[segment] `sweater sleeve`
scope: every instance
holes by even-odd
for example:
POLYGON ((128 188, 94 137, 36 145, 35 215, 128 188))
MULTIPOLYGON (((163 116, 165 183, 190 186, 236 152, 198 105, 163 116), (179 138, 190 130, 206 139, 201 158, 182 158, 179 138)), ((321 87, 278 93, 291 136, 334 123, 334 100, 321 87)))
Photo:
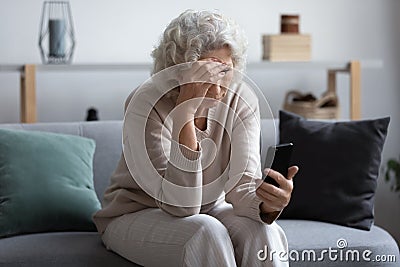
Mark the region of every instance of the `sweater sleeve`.
MULTIPOLYGON (((201 159, 201 147, 199 151, 194 151, 187 147, 172 140, 171 143, 170 159, 166 163, 166 168, 164 173, 160 191, 156 200, 157 205, 166 212, 179 217, 189 216, 200 212, 202 199, 202 182, 201 159)), ((158 157, 158 152, 154 151, 158 157)))
POLYGON ((258 103, 255 100, 252 106, 248 106, 247 111, 241 113, 246 115, 239 116, 235 123, 232 133, 231 146, 231 153, 229 179, 225 189, 226 193, 225 200, 233 205, 235 214, 239 216, 244 216, 260 222, 270 224, 279 216, 280 212, 266 215, 261 213, 260 208, 262 201, 256 194, 257 184, 260 185, 261 173, 260 146, 260 119, 258 103))
POLYGON ((202 197, 201 187, 202 183, 201 158, 201 146, 199 151, 195 151, 177 142, 172 140, 171 135, 172 128, 171 123, 166 122, 159 114, 155 108, 140 107, 145 105, 145 101, 141 101, 134 99, 136 107, 126 111, 124 127, 124 154, 128 168, 136 182, 147 194, 154 198, 157 205, 164 211, 175 216, 182 217, 200 213, 202 197), (143 113, 142 110, 151 110, 148 114, 143 113))

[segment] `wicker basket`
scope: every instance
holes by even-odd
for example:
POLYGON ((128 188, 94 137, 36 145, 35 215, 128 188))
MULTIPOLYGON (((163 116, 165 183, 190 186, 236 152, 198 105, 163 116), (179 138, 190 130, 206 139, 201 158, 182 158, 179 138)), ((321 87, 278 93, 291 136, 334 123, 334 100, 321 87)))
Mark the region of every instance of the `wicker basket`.
POLYGON ((294 101, 293 98, 301 98, 305 95, 296 90, 292 90, 286 94, 283 106, 284 110, 298 114, 306 118, 313 119, 339 119, 339 109, 338 98, 335 92, 329 91, 324 93, 322 97, 314 101, 294 101))

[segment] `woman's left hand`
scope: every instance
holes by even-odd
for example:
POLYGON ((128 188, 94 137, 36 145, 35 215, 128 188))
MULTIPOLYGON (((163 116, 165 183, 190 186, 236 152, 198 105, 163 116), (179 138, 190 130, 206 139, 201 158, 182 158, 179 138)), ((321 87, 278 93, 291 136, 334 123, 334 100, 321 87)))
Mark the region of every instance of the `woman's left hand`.
POLYGON ((265 169, 269 173, 265 173, 272 178, 278 183, 280 187, 277 187, 271 184, 264 182, 257 188, 256 193, 257 195, 263 202, 260 207, 262 213, 266 214, 271 212, 280 211, 286 207, 289 203, 293 189, 293 178, 298 171, 298 166, 291 166, 288 170, 288 177, 286 178, 280 173, 271 169, 265 169))

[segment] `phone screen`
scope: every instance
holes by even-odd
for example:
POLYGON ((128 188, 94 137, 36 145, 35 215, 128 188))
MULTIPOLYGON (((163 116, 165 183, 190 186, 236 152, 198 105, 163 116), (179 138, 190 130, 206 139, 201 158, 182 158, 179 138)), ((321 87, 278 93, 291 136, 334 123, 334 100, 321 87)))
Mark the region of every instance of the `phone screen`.
MULTIPOLYGON (((285 177, 287 177, 290 160, 293 148, 293 143, 284 143, 286 144, 281 144, 274 146, 269 147, 267 154, 266 160, 264 165, 264 169, 266 168, 270 168, 281 173, 285 177)), ((264 181, 279 187, 279 184, 272 178, 268 176, 264 176, 264 181)))

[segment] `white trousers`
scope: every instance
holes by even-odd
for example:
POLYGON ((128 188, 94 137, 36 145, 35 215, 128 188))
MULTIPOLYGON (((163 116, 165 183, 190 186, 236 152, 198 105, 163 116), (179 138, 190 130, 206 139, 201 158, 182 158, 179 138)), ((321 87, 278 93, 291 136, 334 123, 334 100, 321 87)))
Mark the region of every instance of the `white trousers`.
POLYGON ((223 267, 244 266, 248 267, 265 266, 288 266, 288 261, 281 261, 277 255, 288 252, 288 246, 286 237, 280 226, 274 222, 269 225, 261 223, 245 217, 236 216, 231 205, 224 203, 212 209, 208 214, 199 214, 181 218, 170 215, 159 209, 151 208, 124 215, 113 220, 108 226, 102 237, 104 243, 106 247, 129 260, 143 266, 184 266, 197 267, 216 266, 223 267), (275 256, 271 261, 270 255, 275 256))

